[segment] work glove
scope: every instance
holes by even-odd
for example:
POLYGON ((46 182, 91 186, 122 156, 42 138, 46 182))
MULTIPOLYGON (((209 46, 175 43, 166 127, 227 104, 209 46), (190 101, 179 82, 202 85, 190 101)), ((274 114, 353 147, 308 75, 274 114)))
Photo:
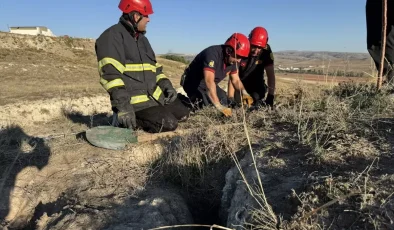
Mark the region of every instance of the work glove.
POLYGON ((266 103, 261 100, 256 100, 248 110, 248 112, 250 112, 258 110, 267 105, 264 104, 266 103))
POLYGON ((243 91, 242 99, 242 103, 248 107, 250 107, 253 103, 253 98, 247 93, 245 92, 247 91, 243 91))
POLYGON ((131 104, 127 104, 117 107, 118 111, 118 123, 129 129, 135 129, 137 125, 136 124, 136 118, 134 109, 132 105, 131 104))
POLYGON ((220 104, 216 104, 215 107, 218 110, 227 117, 231 117, 232 116, 232 112, 231 108, 226 107, 222 105, 219 103, 220 104))
POLYGON ((269 107, 273 108, 274 100, 274 95, 270 94, 268 94, 265 101, 265 104, 271 106, 269 107))
POLYGON ((234 97, 230 97, 228 98, 227 99, 227 103, 230 108, 234 108, 238 106, 238 104, 235 100, 234 97))
MULTIPOLYGON (((129 94, 126 90, 126 89, 122 87, 123 88, 114 88, 114 89, 110 91, 111 103, 112 106, 117 114, 117 122, 121 125, 127 128, 131 129, 136 127, 136 121, 133 104, 132 106, 130 103, 130 98, 129 94)), ((118 124, 113 124, 116 125, 118 124)))
POLYGON ((163 79, 165 80, 160 80, 159 85, 163 91, 164 93, 165 98, 164 101, 165 104, 169 104, 175 101, 177 97, 177 93, 176 91, 169 80, 167 79, 163 79))
POLYGON ((177 97, 177 92, 174 88, 170 87, 172 88, 166 88, 164 91, 165 97, 164 102, 165 104, 169 104, 175 101, 177 97))

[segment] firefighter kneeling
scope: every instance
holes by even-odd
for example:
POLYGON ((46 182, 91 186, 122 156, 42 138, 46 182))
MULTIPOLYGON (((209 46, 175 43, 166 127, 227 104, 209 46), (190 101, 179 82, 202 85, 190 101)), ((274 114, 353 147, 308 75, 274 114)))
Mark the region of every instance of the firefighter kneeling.
POLYGON ((224 44, 212 45, 201 51, 193 60, 185 71, 181 79, 181 84, 189 99, 190 106, 194 109, 199 109, 203 107, 212 105, 224 115, 228 117, 232 115, 232 110, 228 107, 228 103, 226 92, 217 85, 229 75, 229 81, 235 88, 243 93, 243 98, 251 103, 252 99, 250 95, 246 91, 238 75, 237 64, 242 58, 246 58, 249 54, 250 46, 248 38, 244 35, 240 33, 233 33, 226 41, 224 44))
MULTIPOLYGON (((255 109, 263 105, 270 106, 272 109, 274 104, 275 84, 274 57, 270 46, 268 43, 268 31, 263 27, 258 26, 254 28, 249 35, 249 39, 251 47, 250 50, 249 57, 241 60, 239 71, 240 78, 246 90, 253 98, 253 108, 255 109), (268 85, 268 93, 266 97, 265 96, 267 89, 264 78, 264 71, 267 75, 268 85)), ((230 84, 228 88, 228 93, 230 104, 234 106, 238 105, 241 101, 238 91, 230 84)))
POLYGON ((178 125, 178 121, 186 119, 191 111, 178 99, 178 95, 169 79, 164 75, 162 66, 157 63, 155 54, 148 40, 145 36, 146 26, 149 21, 149 15, 153 13, 152 5, 149 0, 121 0, 118 7, 123 13, 118 23, 105 30, 96 41, 96 51, 101 79, 100 83, 109 94, 114 115, 114 120, 113 125, 132 129, 139 127, 148 132, 159 132, 172 131, 176 129, 178 125))

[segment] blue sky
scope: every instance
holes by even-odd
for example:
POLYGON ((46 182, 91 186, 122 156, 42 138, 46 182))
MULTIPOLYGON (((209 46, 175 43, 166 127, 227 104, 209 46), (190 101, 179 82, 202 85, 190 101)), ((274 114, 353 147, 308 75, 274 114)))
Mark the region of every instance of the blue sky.
MULTIPOLYGON (((240 1, 228 0, 151 0, 154 12, 148 25, 147 36, 157 54, 169 52, 188 53, 197 53, 206 47, 215 44, 221 44, 234 32, 240 32, 248 35, 251 29, 256 26, 265 26, 269 33, 269 42, 274 52, 284 50, 336 51, 351 52, 366 52, 365 0, 244 0, 240 1)), ((117 6, 120 1, 110 0, 20 0, 16 1, 8 0, 1 0, 0 5, 0 30, 7 31, 9 26, 40 25, 49 27, 56 35, 67 35, 77 37, 97 38, 104 29, 118 22, 120 12, 117 6)))

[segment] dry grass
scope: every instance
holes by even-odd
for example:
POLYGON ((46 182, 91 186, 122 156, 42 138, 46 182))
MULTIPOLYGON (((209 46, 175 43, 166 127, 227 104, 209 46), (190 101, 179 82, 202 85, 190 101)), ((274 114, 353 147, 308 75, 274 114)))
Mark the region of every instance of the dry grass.
MULTIPOLYGON (((294 124, 294 132, 300 145, 310 147, 310 152, 306 155, 307 167, 337 171, 321 182, 319 177, 307 191, 303 191, 300 199, 301 209, 291 222, 284 222, 283 228, 292 229, 297 228, 307 229, 326 228, 330 226, 334 228, 343 227, 369 226, 373 228, 381 229, 392 225, 391 221, 393 210, 378 211, 375 207, 382 206, 380 199, 388 200, 382 197, 389 196, 392 186, 386 186, 392 179, 393 171, 389 169, 389 164, 384 164, 379 167, 383 172, 376 171, 374 176, 360 171, 360 166, 377 159, 385 159, 393 163, 393 156, 391 150, 393 143, 391 137, 391 128, 381 129, 382 122, 393 113, 393 102, 389 94, 391 90, 387 89, 377 93, 374 84, 369 85, 361 84, 343 84, 331 89, 314 91, 309 88, 300 88, 295 101, 291 100, 287 103, 289 106, 278 111, 274 120, 294 124), (341 216, 346 215, 346 211, 356 213, 357 218, 337 219, 337 215, 341 216), (351 199, 358 196, 362 200, 356 199, 351 199), (392 176, 386 177, 385 172, 392 176)), ((263 213, 258 211, 254 213, 258 219, 263 213)), ((372 162, 369 170, 374 167, 372 162)))
MULTIPOLYGON (((394 112, 394 104, 387 89, 377 93, 374 85, 346 83, 331 87, 320 87, 311 88, 306 85, 296 85, 285 90, 291 95, 277 98, 278 109, 273 112, 264 110, 246 114, 247 131, 250 136, 250 145, 244 130, 240 127, 216 131, 212 129, 214 124, 242 121, 242 112, 238 111, 231 119, 226 120, 213 110, 202 110, 182 127, 211 126, 211 129, 204 132, 182 137, 174 143, 167 145, 167 152, 155 165, 158 175, 164 176, 165 180, 174 181, 184 187, 193 200, 204 198, 212 201, 219 196, 223 183, 212 179, 212 174, 222 177, 224 172, 214 168, 218 163, 225 173, 239 159, 250 153, 256 156, 257 161, 266 162, 264 166, 274 170, 290 170, 287 159, 279 157, 276 149, 284 147, 292 139, 294 145, 308 150, 294 153, 297 160, 304 160, 303 169, 292 172, 301 178, 303 174, 319 170, 314 176, 310 175, 304 190, 288 194, 297 200, 298 211, 289 219, 284 219, 278 214, 279 223, 267 213, 271 213, 270 208, 270 199, 266 198, 263 188, 271 186, 260 182, 259 191, 251 187, 249 191, 261 205, 251 211, 249 227, 253 229, 276 229, 276 224, 285 229, 306 229, 327 228, 328 223, 335 228, 357 226, 383 227, 390 225, 391 207, 384 211, 376 209, 376 205, 382 207, 392 202, 392 186, 388 185, 392 179, 393 173, 389 166, 394 160, 391 150, 394 143, 390 137, 392 128, 381 129, 384 119, 394 112), (272 145, 264 146, 269 149, 263 154, 245 150, 245 146, 257 144, 262 141, 270 141, 272 145), (348 220, 337 219, 338 214, 342 218, 349 213, 359 213, 348 220), (376 159, 385 159, 387 163, 381 164, 377 172, 376 159), (367 174, 363 167, 370 164, 367 174), (278 135, 273 144, 272 135, 278 135), (280 132, 289 134, 280 136, 280 132)), ((394 121, 390 120, 390 128, 394 121)))

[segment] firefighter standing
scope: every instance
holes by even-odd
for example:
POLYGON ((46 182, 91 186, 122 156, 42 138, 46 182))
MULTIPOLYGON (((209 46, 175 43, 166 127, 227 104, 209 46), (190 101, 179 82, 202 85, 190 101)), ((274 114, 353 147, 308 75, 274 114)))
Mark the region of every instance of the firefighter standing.
POLYGON ((149 15, 153 13, 152 5, 149 0, 121 0, 118 6, 123 13, 118 23, 110 27, 103 32, 96 41, 95 48, 99 66, 100 77, 100 82, 104 89, 109 93, 112 107, 114 113, 115 121, 113 125, 133 129, 138 126, 148 132, 172 131, 176 129, 178 125, 178 121, 188 117, 189 113, 189 109, 181 103, 177 97, 177 93, 169 79, 162 72, 163 67, 157 63, 155 54, 148 40, 145 36, 146 30, 146 26, 149 21, 149 15))
POLYGON ((223 45, 213 45, 206 48, 199 53, 190 64, 182 76, 181 83, 189 98, 190 102, 200 108, 204 106, 212 105, 226 116, 231 116, 232 113, 231 108, 227 108, 227 93, 217 85, 229 74, 230 76, 230 80, 236 88, 244 93, 244 100, 251 100, 251 98, 246 92, 239 78, 236 64, 239 63, 242 57, 247 57, 250 47, 248 39, 245 35, 238 33, 233 33, 223 45))
MULTIPOLYGON (((370 55, 374 61, 378 71, 380 69, 382 36, 382 0, 366 0, 366 17, 367 39, 367 48, 370 55)), ((394 2, 391 0, 387 0, 387 22, 385 56, 384 66, 383 69, 383 75, 385 75, 388 82, 392 81, 394 73, 393 69, 394 63, 394 2)))
MULTIPOLYGON (((274 101, 275 86, 274 57, 270 46, 268 43, 268 34, 266 29, 262 27, 255 27, 249 35, 249 39, 251 47, 249 57, 241 60, 239 71, 240 78, 246 90, 252 97, 254 106, 265 105, 269 105, 272 109, 274 101), (264 79, 264 71, 266 72, 268 81, 268 93, 266 99, 265 96, 267 90, 264 79), (263 101, 264 97, 266 101, 263 101)), ((229 100, 232 105, 240 103, 239 92, 235 92, 234 88, 231 83, 229 85, 228 96, 229 100)))

